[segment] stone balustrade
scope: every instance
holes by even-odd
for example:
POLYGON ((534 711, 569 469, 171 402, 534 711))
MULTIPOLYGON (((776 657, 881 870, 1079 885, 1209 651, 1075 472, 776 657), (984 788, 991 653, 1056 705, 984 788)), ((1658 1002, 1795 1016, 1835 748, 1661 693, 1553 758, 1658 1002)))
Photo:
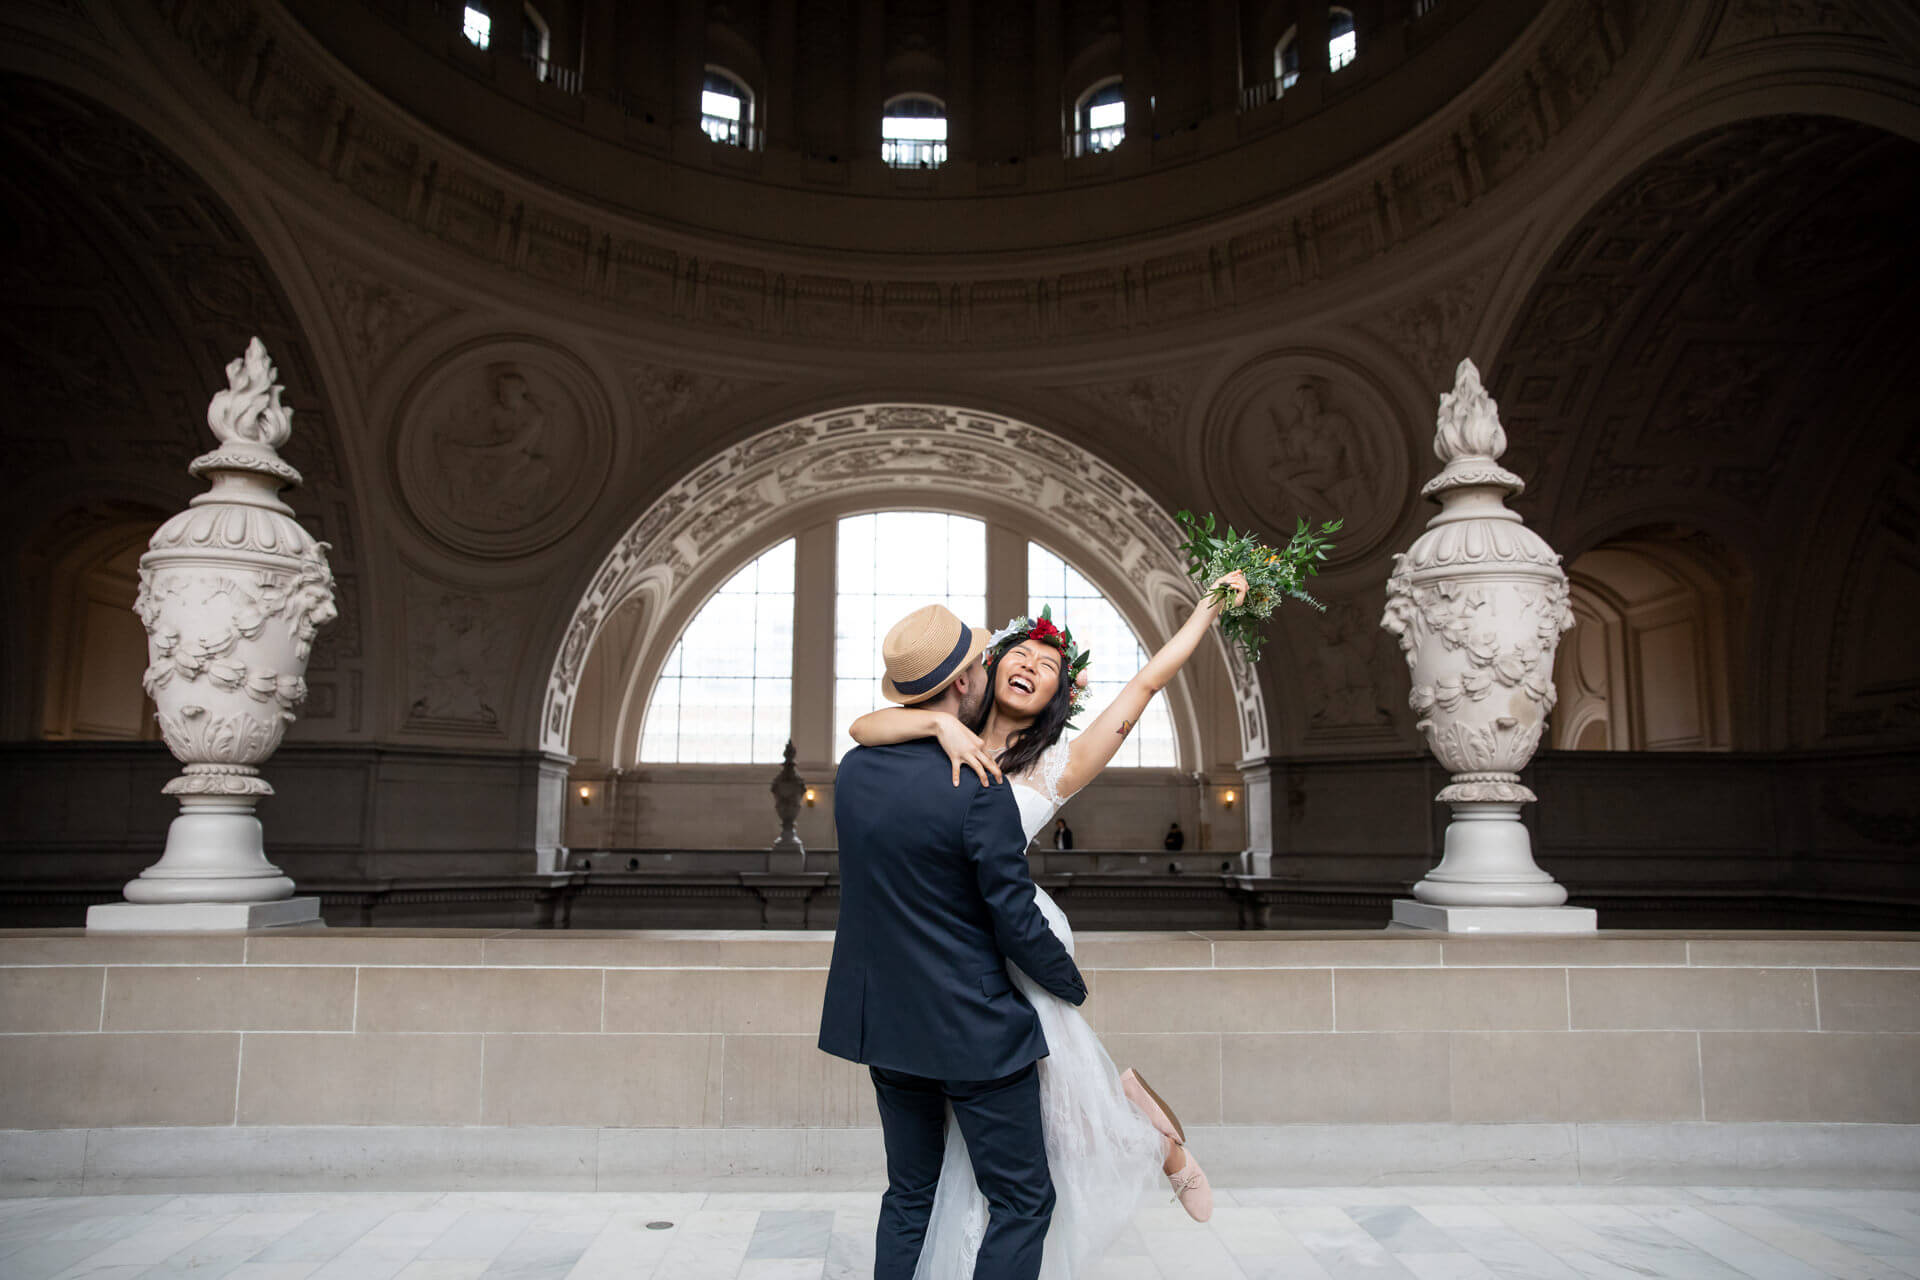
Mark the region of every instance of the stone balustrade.
MULTIPOLYGON (((878 1186, 883 1166, 870 1087, 862 1070, 819 1053, 813 1039, 832 937, 821 933, 359 929, 165 937, 56 930, 0 932, 0 1168, 13 1194, 187 1188, 538 1186, 609 1189, 806 1178, 809 1186, 878 1186)), ((1615 932, 1575 940, 1368 932, 1086 934, 1079 945, 1092 993, 1085 1010, 1119 1063, 1137 1065, 1177 1107, 1218 1183, 1683 1180, 1816 1183, 1920 1182, 1920 934, 1615 932)))

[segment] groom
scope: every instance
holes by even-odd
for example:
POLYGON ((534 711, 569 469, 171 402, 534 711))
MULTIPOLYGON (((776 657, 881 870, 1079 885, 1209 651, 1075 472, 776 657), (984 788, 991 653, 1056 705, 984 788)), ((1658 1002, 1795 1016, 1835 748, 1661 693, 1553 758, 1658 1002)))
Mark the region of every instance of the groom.
MULTIPOLYGON (((835 797, 841 891, 839 920, 825 997, 819 1048, 868 1066, 875 1086, 887 1154, 888 1179, 877 1230, 875 1280, 912 1280, 929 1219, 943 1160, 945 1108, 950 1103, 991 1216, 974 1267, 979 1280, 1030 1280, 1038 1275, 1054 1198, 1044 1145, 1036 1062, 1049 1052, 1035 1012, 1006 973, 1008 959, 1058 998, 1078 1006, 1087 996, 1082 976, 1036 906, 1019 809, 1007 784, 985 787, 969 769, 954 786, 950 760, 934 738, 848 751, 838 770, 835 797)), ((969 719, 991 695, 980 658, 990 633, 966 626, 945 607, 930 604, 900 621, 884 638, 884 697, 969 719)))

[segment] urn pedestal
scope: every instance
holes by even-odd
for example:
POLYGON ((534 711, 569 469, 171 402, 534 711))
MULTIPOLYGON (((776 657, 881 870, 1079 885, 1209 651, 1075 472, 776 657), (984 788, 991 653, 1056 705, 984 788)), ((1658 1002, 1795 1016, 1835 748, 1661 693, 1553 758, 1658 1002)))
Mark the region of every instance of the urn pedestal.
POLYGON ((1504 501, 1524 489, 1520 478, 1497 463, 1507 444, 1496 410, 1470 359, 1461 361, 1454 390, 1442 396, 1434 449, 1445 466, 1421 491, 1443 505, 1408 551, 1396 556, 1382 626, 1396 636, 1412 672, 1411 706, 1430 749, 1453 775, 1436 799, 1453 808, 1440 863, 1413 887, 1413 899, 1393 903, 1395 925, 1460 932, 1591 932, 1597 925, 1592 909, 1565 907, 1567 891, 1535 864, 1520 805, 1537 799, 1518 776, 1539 745, 1554 701, 1553 660, 1560 634, 1573 625, 1566 578, 1557 555, 1504 501))
POLYGON ((273 791, 257 768, 276 750, 306 693, 304 677, 316 629, 336 616, 325 548, 301 527, 277 492, 300 482, 300 474, 276 453, 290 433, 290 412, 281 405, 273 367, 257 337, 227 369, 230 388, 215 395, 207 415, 220 446, 189 464, 191 474, 210 477, 212 486, 157 531, 141 561, 137 612, 148 634, 149 664, 143 678, 166 743, 185 768, 163 791, 182 801, 160 860, 124 887, 125 901, 89 908, 89 930, 159 931, 250 928, 319 922, 319 899, 293 897, 294 883, 267 859, 255 802, 273 791))

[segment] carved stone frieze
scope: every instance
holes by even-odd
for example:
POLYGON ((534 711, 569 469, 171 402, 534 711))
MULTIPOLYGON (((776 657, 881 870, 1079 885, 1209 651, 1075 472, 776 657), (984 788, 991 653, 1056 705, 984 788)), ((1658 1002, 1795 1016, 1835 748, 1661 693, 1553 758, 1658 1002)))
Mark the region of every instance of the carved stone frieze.
POLYGON ((906 348, 1009 347, 1126 329, 1184 325, 1219 309, 1265 305, 1282 291, 1360 269, 1396 247, 1460 216, 1473 198, 1527 170, 1593 97, 1620 62, 1618 43, 1638 25, 1600 22, 1582 6, 1569 6, 1538 26, 1535 56, 1505 58, 1508 74, 1485 77, 1422 129, 1421 151, 1408 155, 1389 182, 1359 171, 1327 191, 1277 200, 1264 226, 1239 225, 1207 244, 1155 236, 1103 263, 1046 276, 1008 279, 1003 265, 973 276, 907 281, 786 272, 729 261, 727 249, 670 249, 635 220, 611 213, 590 223, 560 209, 531 181, 503 187, 445 139, 388 111, 357 110, 364 86, 341 77, 336 64, 308 54, 309 38, 277 10, 256 11, 239 0, 201 0, 171 24, 187 53, 219 87, 238 98, 234 127, 253 131, 392 218, 483 264, 678 324, 834 345, 875 344, 906 348), (1383 200, 1408 213, 1388 235, 1379 211, 1383 200))
MULTIPOLYGON (((542 746, 566 751, 574 697, 592 644, 603 622, 641 589, 670 592, 703 571, 741 555, 767 524, 802 502, 920 489, 936 504, 947 494, 1021 503, 1035 519, 1072 531, 1072 541, 1116 565, 1132 566, 1131 581, 1146 600, 1192 596, 1168 515, 1131 481, 1069 442, 1018 421, 943 406, 891 404, 832 411, 769 429, 699 466, 651 505, 618 541, 592 578, 558 642, 541 717, 542 746)), ((1267 751, 1265 705, 1252 670, 1228 659, 1246 756, 1260 756, 1267 751)))
POLYGON ((1759 41, 1796 36, 1840 36, 1878 41, 1879 37, 1867 16, 1848 0, 1726 0, 1708 43, 1709 53, 1759 41))
POLYGON ((502 340, 469 345, 442 359, 420 376, 403 401, 394 455, 397 481, 411 511, 433 536, 462 553, 491 557, 525 555, 555 542, 584 517, 606 483, 613 447, 610 411, 599 381, 575 358, 546 344, 525 340, 502 340))

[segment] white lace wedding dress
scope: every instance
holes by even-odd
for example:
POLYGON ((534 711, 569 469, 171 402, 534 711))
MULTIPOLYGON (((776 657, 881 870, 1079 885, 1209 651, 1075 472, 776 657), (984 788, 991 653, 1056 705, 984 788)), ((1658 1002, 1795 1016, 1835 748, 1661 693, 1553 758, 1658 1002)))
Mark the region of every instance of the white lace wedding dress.
MULTIPOLYGON (((1118 1070, 1078 1010, 1043 989, 1010 963, 1010 975, 1039 1016, 1050 1053, 1038 1065, 1045 1143, 1057 1200, 1044 1250, 1041 1280, 1072 1280, 1083 1275, 1128 1224, 1143 1199, 1164 1185, 1162 1170, 1163 1137, 1123 1094, 1118 1070)), ((915 1280, 973 1280, 975 1256, 987 1224, 988 1203, 977 1187, 964 1141, 949 1109, 944 1159, 939 1185, 915 1280)), ((1065 742, 1050 747, 1031 773, 1011 780, 1028 840, 1046 827, 1063 802, 1056 789, 1068 759, 1065 742)), ((1071 954, 1074 936, 1063 912, 1042 888, 1036 898, 1043 916, 1071 954)))

